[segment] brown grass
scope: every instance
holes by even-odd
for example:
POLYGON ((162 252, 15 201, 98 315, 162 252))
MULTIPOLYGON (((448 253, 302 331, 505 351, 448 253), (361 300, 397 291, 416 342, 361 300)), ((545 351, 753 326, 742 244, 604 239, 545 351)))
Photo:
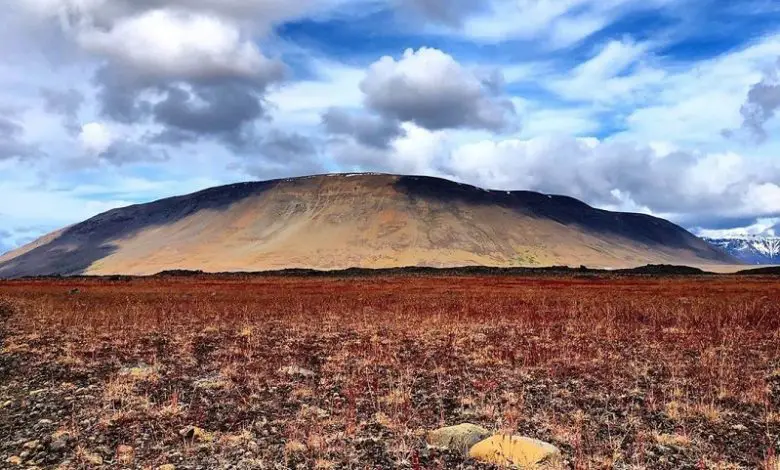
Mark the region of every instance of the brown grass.
MULTIPOLYGON (((66 428, 73 437, 59 459, 76 463, 112 465, 120 445, 139 465, 183 464, 218 465, 222 462, 313 468, 473 468, 459 457, 425 449, 425 430, 470 421, 498 431, 516 432, 553 443, 563 450, 566 466, 577 468, 769 468, 778 452, 780 380, 780 281, 769 278, 556 278, 380 277, 367 279, 225 278, 204 277, 179 279, 19 281, 0 283, 0 308, 8 313, 2 349, 0 403, 12 402, 0 411, 0 433, 12 436, 8 442, 37 439, 34 423, 44 418, 54 420, 52 431, 66 428), (190 442, 178 434, 186 426, 199 426, 214 439, 190 442), (39 402, 52 416, 29 411, 39 402)), ((22 447, 0 447, 0 463, 22 451, 22 447)))

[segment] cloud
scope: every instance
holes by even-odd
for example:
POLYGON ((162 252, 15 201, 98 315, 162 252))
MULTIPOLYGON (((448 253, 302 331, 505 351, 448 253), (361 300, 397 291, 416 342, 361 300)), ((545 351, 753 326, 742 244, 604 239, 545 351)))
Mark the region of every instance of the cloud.
POLYGON ((438 174, 439 160, 445 153, 446 132, 442 131, 430 131, 411 123, 405 123, 401 125, 403 131, 400 136, 390 142, 386 149, 362 144, 354 135, 328 140, 327 151, 330 156, 341 168, 356 171, 379 171, 403 174, 438 174))
POLYGON ((771 237, 780 236, 780 218, 760 218, 744 227, 721 229, 700 229, 695 232, 700 236, 710 238, 725 238, 751 236, 767 236, 771 237))
POLYGON ((328 134, 339 136, 353 136, 357 142, 363 145, 380 149, 387 149, 393 140, 405 134, 398 121, 385 119, 381 117, 361 114, 354 114, 340 108, 331 108, 322 115, 322 122, 328 134))
POLYGON ((83 125, 78 137, 83 151, 87 154, 86 158, 75 158, 70 163, 75 167, 87 167, 104 162, 116 165, 122 165, 135 162, 148 162, 163 161, 168 159, 168 153, 164 149, 160 149, 153 145, 149 145, 135 141, 127 136, 121 134, 110 126, 102 122, 93 122, 83 125))
POLYGON ((279 177, 302 176, 312 174, 322 173, 326 171, 319 153, 317 144, 308 137, 299 133, 282 131, 278 129, 270 129, 257 142, 253 152, 244 156, 234 167, 252 176, 266 179, 279 177))
POLYGON ((7 230, 0 230, 0 255, 2 255, 9 251, 10 251, 16 247, 15 242, 11 238, 13 234, 7 230))
POLYGON ((164 126, 166 130, 152 139, 157 142, 178 143, 197 140, 205 135, 221 138, 239 152, 251 144, 253 137, 252 123, 263 116, 262 95, 254 89, 241 84, 222 83, 214 85, 196 86, 192 87, 174 86, 169 87, 165 98, 151 108, 156 123, 164 126))
MULTIPOLYGON (((128 125, 150 126, 159 129, 150 133, 152 143, 176 144, 208 138, 219 138, 236 150, 250 144, 253 124, 266 115, 264 97, 270 84, 282 81, 287 73, 287 66, 280 59, 265 57, 253 34, 267 34, 275 21, 315 8, 311 3, 262 0, 217 2, 209 0, 184 1, 66 0, 36 0, 27 6, 42 20, 54 23, 55 15, 64 35, 90 59, 96 70, 93 80, 101 118, 128 125)), ((62 97, 48 93, 50 103, 63 111, 62 97)))
POLYGON ((475 13, 485 9, 487 3, 482 0, 399 0, 401 8, 410 8, 428 19, 451 26, 460 27, 465 18, 475 13))
POLYGON ((694 152, 677 151, 664 155, 650 146, 634 145, 623 142, 558 137, 523 140, 513 139, 496 141, 488 140, 455 147, 444 164, 445 172, 461 180, 497 189, 526 189, 569 195, 601 207, 638 210, 670 216, 694 225, 710 216, 727 217, 765 217, 780 213, 780 164, 773 162, 757 165, 741 155, 730 153, 703 154, 694 152))
POLYGON ((83 49, 107 58, 113 63, 131 70, 142 77, 159 78, 173 78, 183 80, 197 80, 242 77, 264 84, 279 77, 283 71, 283 67, 279 62, 267 58, 261 53, 256 44, 244 36, 237 25, 221 18, 198 12, 160 9, 143 12, 137 15, 118 19, 107 30, 85 23, 75 26, 76 40, 83 49))
POLYGON ((668 4, 670 0, 490 0, 478 4, 469 1, 455 2, 449 6, 447 2, 435 0, 408 0, 404 3, 410 4, 429 18, 445 23, 449 27, 437 32, 483 43, 496 44, 511 40, 534 41, 538 48, 557 49, 569 47, 604 29, 621 16, 633 12, 658 8, 668 4))
MULTIPOLYGON (((591 83, 592 95, 599 99, 594 103, 605 108, 613 120, 612 126, 618 127, 625 138, 639 142, 665 141, 710 151, 731 147, 733 143, 723 142, 722 129, 737 129, 743 121, 740 110, 744 103, 744 98, 750 87, 761 80, 761 72, 769 63, 769 58, 780 56, 780 35, 763 37, 747 46, 718 56, 690 63, 666 63, 662 57, 642 55, 626 69, 602 84, 597 81, 591 83)), ((586 87, 576 87, 582 90, 581 99, 587 98, 586 87)), ((564 75, 554 82, 564 82, 568 76, 564 75)))
MULTIPOLYGON (((748 92, 746 102, 739 111, 743 119, 742 129, 758 143, 767 142, 768 134, 764 126, 775 117, 777 111, 780 107, 780 59, 777 64, 767 71, 761 81, 751 86, 748 92)), ((728 137, 734 136, 734 131, 727 130, 723 133, 728 137)))
POLYGON ((667 74, 652 63, 654 59, 649 53, 649 44, 635 42, 629 39, 610 41, 603 45, 596 55, 578 65, 565 75, 548 83, 547 87, 565 100, 595 102, 625 106, 630 103, 648 99, 647 91, 661 82, 667 74))
POLYGON ((0 116, 0 161, 15 158, 28 158, 40 155, 40 151, 34 146, 23 141, 24 129, 21 123, 14 118, 14 113, 6 110, 7 116, 0 116))
POLYGON ((97 122, 86 123, 82 128, 78 138, 85 151, 90 154, 95 155, 100 155, 106 152, 114 142, 115 137, 105 124, 97 122))
POLYGON ((268 85, 283 78, 286 68, 281 62, 264 57, 255 43, 244 37, 236 24, 204 14, 163 10, 153 10, 134 17, 119 20, 110 31, 92 30, 80 34, 79 41, 83 48, 108 57, 108 63, 95 76, 104 115, 124 123, 143 122, 148 118, 165 128, 155 140, 159 142, 175 143, 182 140, 196 140, 204 136, 218 136, 237 148, 243 147, 248 126, 263 115, 263 97, 268 85))
POLYGON ((486 129, 496 131, 508 128, 514 124, 515 112, 514 107, 509 99, 498 93, 496 86, 497 74, 481 75, 465 68, 449 55, 437 49, 423 48, 416 51, 407 48, 400 61, 386 55, 370 66, 365 78, 359 86, 365 95, 365 103, 368 108, 389 119, 412 122, 429 130, 456 128, 486 129))
POLYGON ((77 90, 73 89, 62 90, 45 88, 40 91, 44 102, 44 110, 48 112, 61 116, 66 129, 73 134, 78 133, 79 129, 78 116, 79 111, 83 104, 85 99, 83 94, 77 90))

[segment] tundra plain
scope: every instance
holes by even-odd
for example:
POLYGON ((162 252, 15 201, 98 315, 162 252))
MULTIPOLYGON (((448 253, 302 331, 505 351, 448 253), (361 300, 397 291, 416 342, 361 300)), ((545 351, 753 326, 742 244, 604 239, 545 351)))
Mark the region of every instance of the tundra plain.
POLYGON ((0 467, 37 465, 46 468, 240 468, 493 468, 425 446, 425 433, 437 427, 469 422, 494 430, 534 437, 556 445, 563 452, 562 468, 776 469, 780 440, 780 277, 740 276, 651 277, 647 276, 436 276, 298 277, 201 275, 188 277, 27 279, 1 282, 0 409, 0 467))

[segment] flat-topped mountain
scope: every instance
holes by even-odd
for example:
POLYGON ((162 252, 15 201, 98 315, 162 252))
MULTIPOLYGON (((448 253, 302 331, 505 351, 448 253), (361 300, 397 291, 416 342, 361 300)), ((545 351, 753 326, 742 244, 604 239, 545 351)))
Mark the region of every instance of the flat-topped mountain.
POLYGON ((378 268, 413 266, 448 267, 474 265, 510 267, 562 265, 617 268, 651 264, 739 264, 735 259, 669 221, 645 215, 597 210, 573 198, 522 191, 491 191, 438 178, 373 174, 339 174, 235 184, 208 189, 188 195, 112 210, 58 231, 0 257, 0 277, 57 274, 149 274, 176 269, 201 270, 211 272, 270 270, 288 268, 340 269, 351 267, 378 268))

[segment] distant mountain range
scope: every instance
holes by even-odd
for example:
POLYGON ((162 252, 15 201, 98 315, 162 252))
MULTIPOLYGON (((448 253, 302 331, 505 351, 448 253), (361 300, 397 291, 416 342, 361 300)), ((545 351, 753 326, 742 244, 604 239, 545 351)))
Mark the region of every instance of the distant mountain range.
POLYGON ((633 267, 647 264, 732 265, 739 261, 671 222, 646 215, 601 211, 573 198, 525 191, 494 191, 431 177, 366 174, 341 174, 226 185, 187 195, 113 210, 58 231, 0 257, 0 277, 51 274, 153 274, 164 270, 183 269, 217 272, 302 268, 332 270, 348 268, 382 268, 411 266, 450 267, 477 265, 503 267, 564 265, 614 268, 633 267))
POLYGON ((724 238, 703 238, 710 244, 730 254, 736 258, 748 264, 761 265, 780 265, 780 237, 776 236, 746 236, 736 237, 724 238))

